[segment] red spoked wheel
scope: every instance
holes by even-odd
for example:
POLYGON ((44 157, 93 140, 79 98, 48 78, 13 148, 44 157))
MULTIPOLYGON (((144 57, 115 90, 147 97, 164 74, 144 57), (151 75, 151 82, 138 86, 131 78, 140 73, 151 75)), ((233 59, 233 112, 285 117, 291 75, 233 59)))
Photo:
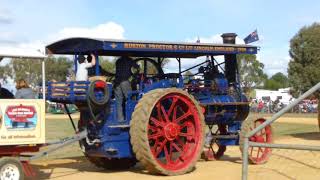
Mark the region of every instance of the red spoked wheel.
POLYGON ((144 95, 137 105, 133 114, 132 117, 130 132, 132 146, 138 160, 152 173, 158 173, 166 175, 177 175, 186 173, 193 170, 196 162, 199 158, 204 144, 204 124, 203 115, 200 107, 193 97, 186 92, 182 90, 174 88, 152 91, 144 95))
MULTIPOLYGON (((271 148, 257 147, 249 147, 248 154, 249 161, 253 164, 261 164, 266 163, 269 159, 272 152, 271 148)), ((273 134, 271 125, 268 125, 260 131, 255 134, 251 137, 250 136, 249 141, 253 142, 264 143, 272 143, 273 141, 273 134)), ((240 139, 240 149, 242 153, 243 149, 242 148, 244 139, 244 135, 260 125, 266 121, 264 118, 259 118, 255 120, 247 120, 243 122, 241 130, 240 139)))
MULTIPOLYGON (((204 150, 202 154, 202 159, 206 160, 207 161, 219 160, 224 154, 224 153, 226 150, 226 146, 224 145, 219 144, 218 140, 215 138, 213 137, 216 135, 223 135, 227 134, 227 126, 225 125, 218 125, 218 129, 212 134, 210 138, 213 138, 208 141, 210 141, 209 144, 204 150)), ((210 131, 209 133, 211 133, 210 131)))

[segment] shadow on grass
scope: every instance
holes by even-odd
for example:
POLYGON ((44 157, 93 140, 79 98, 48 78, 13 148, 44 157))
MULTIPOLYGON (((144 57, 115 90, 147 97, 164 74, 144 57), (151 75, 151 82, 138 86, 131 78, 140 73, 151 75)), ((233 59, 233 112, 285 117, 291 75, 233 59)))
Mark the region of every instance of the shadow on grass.
POLYGON ((65 178, 67 179, 72 177, 69 177, 75 174, 80 174, 86 172, 112 173, 131 172, 141 174, 157 176, 162 176, 164 175, 152 174, 148 172, 148 171, 144 169, 140 163, 138 163, 134 166, 128 169, 114 170, 108 170, 101 168, 99 168, 89 162, 85 157, 81 156, 82 157, 75 157, 65 158, 50 160, 39 161, 33 164, 32 165, 32 166, 36 173, 37 174, 36 179, 50 179, 65 178))
MULTIPOLYGON (((213 161, 223 161, 230 162, 238 164, 242 164, 242 159, 239 157, 234 157, 227 155, 223 155, 220 159, 216 160, 210 160, 213 161)), ((201 158, 201 159, 198 160, 198 162, 209 162, 207 161, 206 160, 201 158)))
POLYGON ((296 163, 303 165, 309 168, 315 169, 316 170, 320 170, 320 168, 314 165, 310 164, 309 164, 306 162, 305 162, 292 158, 279 154, 272 154, 275 156, 279 156, 277 157, 283 158, 296 163))
POLYGON ((299 138, 307 140, 320 140, 320 132, 305 132, 307 133, 303 133, 291 134, 290 136, 297 138, 299 138))
POLYGON ((239 157, 230 157, 229 155, 225 155, 221 157, 220 161, 228 161, 238 164, 242 164, 242 159, 239 157))

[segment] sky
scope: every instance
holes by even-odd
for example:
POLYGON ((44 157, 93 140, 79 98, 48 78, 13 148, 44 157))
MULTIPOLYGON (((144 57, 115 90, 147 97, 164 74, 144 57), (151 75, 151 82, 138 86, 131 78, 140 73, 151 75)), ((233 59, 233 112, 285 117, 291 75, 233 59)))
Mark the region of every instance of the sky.
POLYGON ((226 0, 133 0, 54 0, 0 0, 0 47, 9 48, 13 47, 41 49, 47 44, 58 40, 62 38, 78 36, 89 36, 93 37, 138 40, 171 41, 196 41, 198 36, 201 42, 214 42, 221 41, 220 37, 221 33, 232 32, 237 33, 239 42, 257 28, 260 40, 253 44, 261 47, 257 57, 265 66, 265 72, 270 76, 278 72, 287 73, 287 65, 290 59, 288 52, 290 39, 296 34, 301 27, 320 21, 320 1, 306 0, 302 1, 296 0, 240 0, 236 1, 226 0))

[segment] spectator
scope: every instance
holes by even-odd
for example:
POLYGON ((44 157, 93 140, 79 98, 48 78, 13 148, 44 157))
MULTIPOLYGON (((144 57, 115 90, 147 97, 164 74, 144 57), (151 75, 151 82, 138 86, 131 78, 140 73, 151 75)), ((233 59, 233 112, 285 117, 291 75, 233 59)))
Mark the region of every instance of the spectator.
POLYGON ((15 98, 18 99, 34 99, 35 97, 35 95, 32 90, 29 86, 27 82, 23 79, 19 79, 21 80, 17 81, 16 86, 17 91, 15 95, 15 98))
POLYGON ((262 100, 259 100, 258 107, 258 111, 259 113, 262 112, 263 108, 264 108, 264 104, 262 100))
POLYGON ((268 111, 269 113, 273 113, 273 106, 272 108, 273 103, 272 100, 269 100, 268 103, 268 111))
POLYGON ((85 56, 83 55, 79 55, 78 60, 77 70, 76 75, 76 81, 87 81, 88 79, 88 68, 89 68, 93 67, 96 63, 96 60, 94 55, 93 54, 89 54, 91 55, 87 57, 88 59, 88 57, 92 58, 91 63, 87 62, 85 56))
POLYGON ((14 99, 14 95, 8 90, 6 88, 2 88, 1 83, 0 84, 0 99, 14 99))
POLYGON ((315 113, 317 112, 318 106, 318 104, 315 100, 312 105, 312 112, 315 113))
POLYGON ((251 106, 251 110, 254 112, 257 112, 257 104, 256 100, 252 100, 251 103, 250 108, 251 106))

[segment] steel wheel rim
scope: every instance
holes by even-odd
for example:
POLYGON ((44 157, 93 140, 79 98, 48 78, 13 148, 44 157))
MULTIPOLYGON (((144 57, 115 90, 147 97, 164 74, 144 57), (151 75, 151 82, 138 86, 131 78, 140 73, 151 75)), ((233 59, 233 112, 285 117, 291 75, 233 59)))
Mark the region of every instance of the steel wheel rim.
POLYGON ((202 126, 200 120, 200 116, 195 104, 193 103, 191 99, 184 95, 179 93, 169 93, 163 97, 155 104, 150 117, 148 125, 148 139, 151 152, 153 156, 162 168, 172 171, 178 171, 188 167, 189 165, 196 157, 197 152, 201 151, 200 146, 202 126))
POLYGON ((20 176, 20 172, 18 167, 16 165, 12 164, 7 164, 3 166, 0 170, 0 179, 3 180, 19 180, 20 176))
MULTIPOLYGON (((255 147, 250 147, 249 150, 248 149, 250 159, 256 163, 261 163, 265 161, 263 160, 266 160, 271 152, 271 148, 255 147)), ((272 135, 271 126, 269 125, 258 132, 249 139, 249 140, 253 142, 264 143, 272 143, 272 135)), ((256 128, 256 127, 266 121, 264 120, 266 119, 261 118, 254 121, 254 128, 256 128)), ((252 128, 249 130, 253 130, 253 128, 252 128)))

